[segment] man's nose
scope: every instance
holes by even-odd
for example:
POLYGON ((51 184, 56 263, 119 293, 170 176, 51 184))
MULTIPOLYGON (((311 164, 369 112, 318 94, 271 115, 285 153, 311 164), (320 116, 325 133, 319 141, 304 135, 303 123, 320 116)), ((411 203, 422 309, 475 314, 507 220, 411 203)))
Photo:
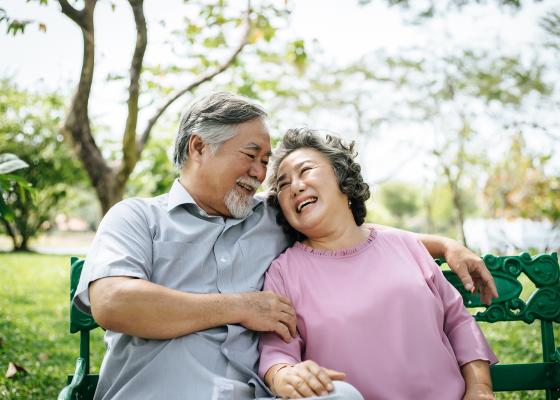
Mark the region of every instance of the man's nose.
POLYGON ((260 181, 258 182, 263 182, 266 176, 267 171, 265 166, 259 161, 257 162, 253 162, 251 168, 250 172, 250 176, 255 178, 260 181))

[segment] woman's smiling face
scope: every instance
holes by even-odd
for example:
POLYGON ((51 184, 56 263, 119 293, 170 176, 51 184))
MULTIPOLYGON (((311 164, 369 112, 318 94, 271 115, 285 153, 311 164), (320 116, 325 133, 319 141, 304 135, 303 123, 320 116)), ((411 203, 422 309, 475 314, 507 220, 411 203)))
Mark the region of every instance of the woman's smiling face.
POLYGON ((348 207, 348 197, 340 191, 337 179, 330 161, 320 152, 311 148, 302 148, 292 152, 281 161, 278 170, 277 187, 278 199, 285 218, 292 227, 309 238, 320 236, 328 226, 329 219, 338 213, 345 212, 351 212, 348 207))

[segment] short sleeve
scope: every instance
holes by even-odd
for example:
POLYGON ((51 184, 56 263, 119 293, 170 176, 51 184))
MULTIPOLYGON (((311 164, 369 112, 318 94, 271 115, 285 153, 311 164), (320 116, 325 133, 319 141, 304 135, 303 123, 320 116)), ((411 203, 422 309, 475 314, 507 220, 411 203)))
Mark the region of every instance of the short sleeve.
POLYGON ((414 238, 410 245, 428 283, 440 298, 444 309, 444 331, 451 345, 460 366, 475 360, 485 360, 493 364, 498 362, 483 333, 475 320, 465 307, 460 293, 449 283, 427 250, 420 241, 414 238))
POLYGON ((73 300, 75 305, 84 312, 91 314, 90 303, 88 289, 90 283, 101 278, 115 276, 125 276, 143 279, 149 279, 152 266, 152 237, 145 211, 145 205, 141 199, 127 199, 117 204, 110 209, 101 222, 86 258, 76 293, 73 300))
MULTIPOLYGON (((259 348, 260 352, 259 375, 262 379, 266 373, 273 365, 281 363, 294 364, 301 362, 301 354, 304 343, 298 331, 295 338, 287 343, 275 333, 271 333, 262 333, 260 337, 259 348)), ((288 291, 286 290, 284 278, 282 274, 282 264, 277 258, 271 265, 265 277, 263 291, 270 291, 289 298, 288 291)))

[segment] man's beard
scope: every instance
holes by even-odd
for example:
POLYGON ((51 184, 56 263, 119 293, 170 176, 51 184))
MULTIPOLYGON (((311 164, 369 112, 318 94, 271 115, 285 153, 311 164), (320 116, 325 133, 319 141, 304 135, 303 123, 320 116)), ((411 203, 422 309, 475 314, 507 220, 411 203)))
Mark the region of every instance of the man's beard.
MULTIPOLYGON (((252 195, 247 195, 242 193, 234 187, 227 193, 224 199, 225 204, 231 216, 238 219, 242 219, 247 217, 251 213, 253 204, 252 199, 252 195)), ((241 178, 236 182, 240 182, 244 184, 253 187, 255 191, 261 183, 254 179, 249 180, 241 178)))

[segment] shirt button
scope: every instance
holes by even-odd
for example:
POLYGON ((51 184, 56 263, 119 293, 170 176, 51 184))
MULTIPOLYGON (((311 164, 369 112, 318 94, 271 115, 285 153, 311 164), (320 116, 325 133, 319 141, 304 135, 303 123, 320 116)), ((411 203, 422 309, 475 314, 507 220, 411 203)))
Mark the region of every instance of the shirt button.
POLYGON ((227 262, 227 258, 223 257, 221 258, 220 259, 221 264, 222 263, 226 263, 227 262))

